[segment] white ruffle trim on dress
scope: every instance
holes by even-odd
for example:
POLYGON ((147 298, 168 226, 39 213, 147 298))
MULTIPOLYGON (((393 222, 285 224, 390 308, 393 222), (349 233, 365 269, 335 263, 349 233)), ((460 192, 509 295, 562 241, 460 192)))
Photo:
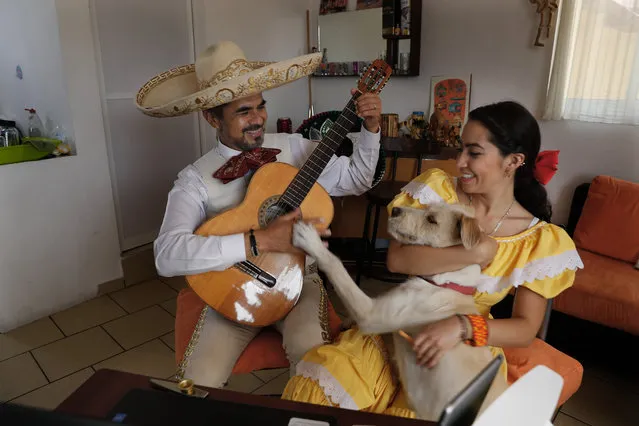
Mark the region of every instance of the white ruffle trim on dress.
POLYGON ((344 409, 359 410, 359 408, 351 397, 342 386, 331 374, 326 368, 321 365, 301 360, 296 367, 296 374, 316 381, 323 390, 325 395, 330 401, 334 405, 344 409))
POLYGON ((530 262, 521 268, 515 268, 509 276, 501 277, 494 277, 482 274, 477 287, 477 291, 481 292, 494 293, 501 291, 511 286, 517 287, 523 284, 530 283, 536 280, 555 277, 567 270, 573 270, 582 269, 584 266, 577 250, 569 250, 556 255, 538 259, 530 262))
POLYGON ((442 197, 434 190, 429 186, 417 181, 411 181, 400 190, 406 193, 414 199, 418 200, 420 203, 425 205, 430 204, 443 203, 444 201, 442 197))

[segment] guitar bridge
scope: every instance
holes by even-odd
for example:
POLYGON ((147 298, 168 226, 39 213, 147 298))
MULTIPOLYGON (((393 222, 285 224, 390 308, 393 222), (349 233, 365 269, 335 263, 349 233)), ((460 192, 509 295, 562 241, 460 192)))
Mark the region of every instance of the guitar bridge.
POLYGON ((256 265, 250 261, 244 261, 233 265, 241 271, 257 280, 269 288, 273 288, 277 282, 276 278, 256 265))

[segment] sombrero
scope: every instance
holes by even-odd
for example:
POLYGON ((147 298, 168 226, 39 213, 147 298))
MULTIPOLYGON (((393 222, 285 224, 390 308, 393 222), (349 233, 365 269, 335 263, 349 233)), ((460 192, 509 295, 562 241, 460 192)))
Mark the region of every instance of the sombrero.
POLYGON ((136 96, 136 106, 145 114, 156 117, 173 117, 211 108, 270 89, 289 83, 312 73, 320 63, 322 56, 319 52, 277 62, 264 62, 248 61, 243 52, 234 42, 223 41, 207 48, 196 60, 194 64, 180 66, 153 77, 141 87, 136 96))

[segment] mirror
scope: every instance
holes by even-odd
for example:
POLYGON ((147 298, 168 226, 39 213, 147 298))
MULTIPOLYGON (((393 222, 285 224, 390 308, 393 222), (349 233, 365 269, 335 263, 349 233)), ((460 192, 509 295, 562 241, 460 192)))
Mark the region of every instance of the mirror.
MULTIPOLYGON (((382 36, 382 7, 366 9, 327 14, 318 16, 318 39, 319 49, 324 55, 323 62, 314 75, 319 76, 337 76, 360 75, 364 67, 375 59, 380 58, 387 60, 387 50, 389 41, 382 36)), ((409 37, 402 39, 396 36, 394 42, 398 42, 398 48, 397 63, 393 64, 397 74, 409 74, 409 60, 411 41, 409 37)))

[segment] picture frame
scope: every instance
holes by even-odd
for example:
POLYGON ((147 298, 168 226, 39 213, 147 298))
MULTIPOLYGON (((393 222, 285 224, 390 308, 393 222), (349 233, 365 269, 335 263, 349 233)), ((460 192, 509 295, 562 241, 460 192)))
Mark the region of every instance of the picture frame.
POLYGON ((320 8, 319 15, 324 15, 334 13, 343 12, 347 10, 348 0, 321 0, 320 4, 320 8))
POLYGON ((356 10, 360 10, 376 8, 381 8, 383 3, 383 0, 357 0, 356 10))
POLYGON ((461 130, 468 120, 472 85, 472 73, 459 75, 443 75, 431 77, 429 115, 429 121, 431 128, 431 136, 443 145, 457 147, 461 134, 461 130))

